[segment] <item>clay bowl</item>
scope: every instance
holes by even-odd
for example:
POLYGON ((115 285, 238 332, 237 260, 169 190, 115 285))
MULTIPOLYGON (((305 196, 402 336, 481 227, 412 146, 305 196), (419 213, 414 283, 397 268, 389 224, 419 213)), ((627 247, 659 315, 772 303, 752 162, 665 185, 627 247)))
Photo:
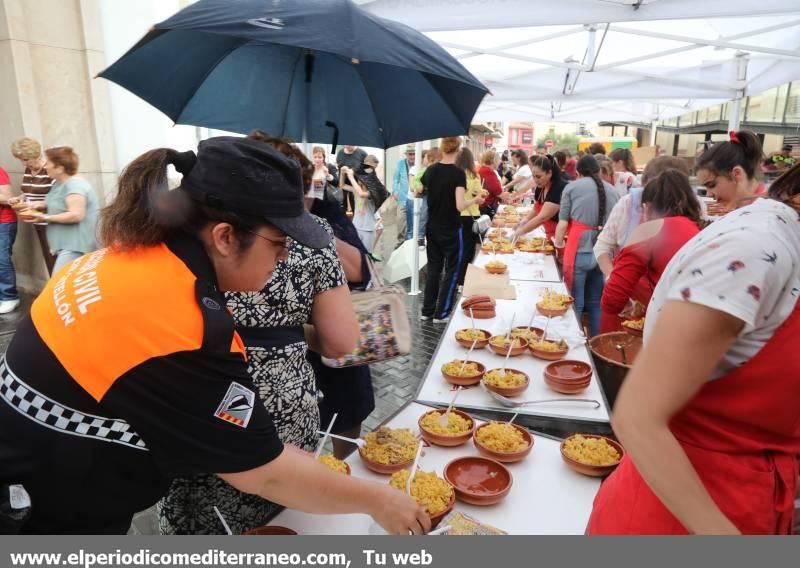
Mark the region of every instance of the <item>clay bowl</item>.
POLYGON ((570 307, 566 305, 561 308, 557 309, 550 309, 541 307, 540 303, 536 303, 536 308, 540 314, 546 317, 551 317, 564 316, 570 307))
POLYGON ((581 361, 567 360, 562 360, 548 365, 544 371, 544 379, 546 384, 554 391, 564 394, 577 394, 585 390, 590 385, 592 374, 592 369, 590 365, 581 361))
POLYGON ((243 533, 243 535, 277 536, 280 535, 298 535, 297 532, 289 528, 281 526, 267 525, 251 529, 243 533))
MULTIPOLYGON (((486 339, 482 340, 478 340, 475 345, 475 349, 482 349, 486 347, 489 343, 489 339, 492 333, 486 330, 479 329, 484 335, 486 339)), ((467 349, 471 348, 474 340, 459 339, 456 334, 456 340, 459 345, 467 349)), ((467 328, 465 329, 459 330, 455 333, 462 331, 468 331, 472 328, 467 328)))
POLYGON ((437 526, 446 515, 451 512, 454 507, 455 502, 456 498, 456 494, 455 490, 451 493, 451 498, 446 508, 442 511, 436 515, 430 516, 431 522, 431 530, 435 529, 437 526))
POLYGON ((373 472, 384 475, 390 475, 398 471, 409 468, 413 465, 414 458, 398 464, 384 464, 373 461, 365 456, 361 448, 359 448, 358 453, 365 467, 373 472))
POLYGON ((532 332, 538 338, 542 337, 544 333, 544 330, 540 328, 531 326, 515 326, 512 330, 512 336, 519 335, 517 334, 525 333, 524 338, 527 339, 532 332))
POLYGON ((586 390, 590 384, 588 381, 583 384, 570 384, 570 385, 555 383, 545 378, 545 382, 551 390, 561 394, 570 395, 580 394, 586 390))
POLYGON ((428 442, 437 446, 452 447, 458 446, 467 442, 474 433, 476 428, 475 420, 469 415, 459 410, 453 408, 451 412, 458 415, 467 420, 471 423, 471 428, 463 433, 455 435, 445 435, 432 432, 427 430, 423 427, 422 422, 424 417, 435 412, 445 413, 446 409, 438 410, 433 410, 425 413, 419 418, 418 423, 422 438, 428 442))
MULTIPOLYGON (((569 457, 564 453, 564 449, 566 442, 571 436, 562 441, 560 449, 562 458, 567 465, 576 472, 593 477, 603 477, 612 473, 619 463, 619 461, 610 465, 602 466, 585 464, 577 461, 569 457)), ((620 456, 620 462, 624 454, 624 449, 618 442, 610 438, 602 436, 590 434, 581 434, 586 438, 600 438, 604 439, 617 450, 620 456)))
POLYGON ((466 377, 457 376, 446 373, 442 368, 442 375, 448 383, 458 386, 470 386, 478 384, 481 380, 486 371, 485 365, 476 361, 467 361, 470 363, 474 363, 478 366, 479 372, 477 375, 466 377))
POLYGON ((591 379, 592 373, 592 368, 590 364, 581 361, 571 360, 563 360, 548 364, 545 368, 544 375, 554 381, 564 383, 579 383, 591 379))
POLYGON ((534 439, 528 430, 515 424, 511 424, 512 427, 521 432, 528 445, 526 449, 516 452, 500 452, 492 450, 481 444, 478 438, 478 433, 480 429, 485 427, 489 424, 487 423, 480 426, 475 432, 473 436, 473 442, 475 446, 482 455, 502 463, 515 463, 521 461, 531 453, 534 443, 534 439))
POLYGON ((627 326, 623 325, 622 324, 622 329, 627 333, 635 337, 643 337, 643 330, 641 330, 633 329, 627 326))
POLYGON ((456 497, 462 502, 483 507, 501 502, 509 492, 513 483, 513 478, 509 470, 499 462, 484 457, 468 456, 455 459, 446 465, 444 471, 444 479, 454 487, 456 497))
POLYGON ((563 359, 567 355, 569 351, 569 347, 563 350, 557 351, 549 351, 537 348, 534 344, 530 344, 529 347, 531 354, 535 357, 539 359, 553 361, 557 361, 563 359))
POLYGON ((494 266, 485 266, 485 271, 490 274, 504 274, 507 270, 507 266, 498 267, 494 266))
MULTIPOLYGON (((528 341, 523 338, 519 338, 520 343, 520 347, 512 347, 510 356, 513 357, 521 355, 527 350, 528 346, 528 341)), ((508 347, 499 347, 493 344, 490 337, 489 349, 495 353, 504 357, 508 354, 508 347)), ((505 337, 505 335, 492 336, 495 337, 505 337)))
POLYGON ((524 392, 530 386, 530 378, 525 372, 509 368, 505 370, 521 374, 525 376, 525 383, 519 386, 510 388, 494 386, 489 384, 484 380, 483 383, 486 388, 491 391, 506 397, 512 397, 517 396, 524 392))

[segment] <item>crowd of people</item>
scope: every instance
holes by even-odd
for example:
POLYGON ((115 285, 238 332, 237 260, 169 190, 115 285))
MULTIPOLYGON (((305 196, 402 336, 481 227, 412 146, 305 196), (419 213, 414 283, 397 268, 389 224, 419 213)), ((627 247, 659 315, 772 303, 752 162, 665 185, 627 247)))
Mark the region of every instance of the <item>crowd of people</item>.
MULTIPOLYGON (((42 149, 29 138, 14 143, 14 152, 26 165, 22 196, 14 198, 4 178, 5 210, 46 228, 44 246, 55 258, 53 276, 20 324, 0 366, 5 404, 0 406, 0 484, 20 483, 35 503, 31 516, 12 528, 0 514, 2 530, 41 533, 126 533, 133 514, 156 503, 163 534, 218 534, 222 528, 215 510, 220 510, 232 531, 239 533, 264 525, 279 505, 321 513, 368 513, 390 533, 423 533, 431 526, 426 513, 409 497, 385 485, 336 474, 310 457, 320 441, 317 431, 332 423, 332 432, 357 439, 363 421, 375 408, 369 365, 334 368, 323 363, 354 351, 360 331, 349 293, 370 285, 369 252, 364 242, 370 227, 359 223, 359 212, 383 195, 369 155, 358 164, 357 148, 344 149, 353 166, 331 167, 317 148, 310 161, 295 145, 256 130, 246 138, 222 137, 202 141, 197 154, 164 149, 147 152, 123 169, 114 201, 98 213, 94 191, 77 174, 78 158, 69 148, 42 149), (166 174, 170 164, 183 176, 179 188, 170 190, 166 174), (348 203, 356 207, 351 221, 348 203)), ((344 458, 355 446, 335 441, 333 455, 344 458)))
MULTIPOLYGON (((19 303, 11 255, 18 216, 36 231, 51 277, 0 362, 0 483, 22 483, 36 505, 20 532, 126 532, 133 514, 156 503, 163 534, 220 533, 218 510, 237 534, 264 524, 279 505, 317 513, 367 512, 390 533, 427 532, 431 520, 411 498, 385 485, 333 473, 309 456, 318 444, 318 431, 333 421, 332 432, 355 439, 375 405, 369 365, 333 368, 324 361, 353 352, 360 331, 350 294, 371 284, 371 253, 390 205, 407 217, 411 198, 423 201, 428 267, 421 319, 446 323, 478 244, 479 218, 494 215, 499 204, 530 200, 532 210, 513 230, 516 239, 541 226, 557 248, 577 316, 585 318, 589 335, 619 330, 622 320, 646 314, 645 345, 619 396, 612 423, 628 454, 599 492, 589 526, 589 533, 778 533, 788 531, 797 479, 800 427, 796 417, 800 360, 790 345, 798 331, 797 299, 800 294, 800 164, 791 164, 767 191, 760 180, 764 159, 758 137, 742 131, 702 153, 695 165, 696 178, 726 215, 709 225, 682 159, 662 156, 650 160, 640 178, 630 152, 594 146, 581 156, 511 153, 512 171, 493 149, 476 158, 455 136, 424 152, 414 174, 416 157, 409 147, 388 191, 377 175, 378 159, 347 145, 329 165, 324 148, 314 147, 311 160, 292 143, 256 130, 246 137, 218 137, 201 142, 197 153, 160 149, 140 155, 121 173, 116 199, 100 211, 94 190, 79 174, 79 158, 70 147, 43 148, 29 137, 14 141, 11 152, 25 166, 19 193, 12 190, 8 175, 0 169, 0 314, 15 310, 19 303), (171 165, 183 176, 179 188, 169 189, 167 167, 171 165), (761 388, 766 376, 777 388, 761 388)), ((333 455, 343 458, 353 447, 337 440, 333 455)))

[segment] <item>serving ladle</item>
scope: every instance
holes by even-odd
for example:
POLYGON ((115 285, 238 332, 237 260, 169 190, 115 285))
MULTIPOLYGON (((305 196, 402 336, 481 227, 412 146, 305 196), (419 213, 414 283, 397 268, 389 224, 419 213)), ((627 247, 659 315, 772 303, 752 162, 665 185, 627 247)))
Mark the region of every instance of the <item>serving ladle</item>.
POLYGON ((518 408, 530 405, 553 403, 577 403, 582 404, 587 403, 592 404, 595 409, 600 408, 601 404, 600 402, 594 399, 574 398, 564 398, 546 399, 531 401, 516 401, 489 390, 481 383, 482 387, 489 395, 503 406, 509 408, 518 408))

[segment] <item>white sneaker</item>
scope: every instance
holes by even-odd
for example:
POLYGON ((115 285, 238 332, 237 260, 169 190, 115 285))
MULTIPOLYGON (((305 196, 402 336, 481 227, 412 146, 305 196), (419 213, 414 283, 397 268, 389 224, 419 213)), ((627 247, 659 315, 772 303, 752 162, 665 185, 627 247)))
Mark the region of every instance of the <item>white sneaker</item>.
POLYGON ((5 314, 9 313, 13 311, 18 307, 20 303, 19 299, 0 301, 0 314, 5 314))

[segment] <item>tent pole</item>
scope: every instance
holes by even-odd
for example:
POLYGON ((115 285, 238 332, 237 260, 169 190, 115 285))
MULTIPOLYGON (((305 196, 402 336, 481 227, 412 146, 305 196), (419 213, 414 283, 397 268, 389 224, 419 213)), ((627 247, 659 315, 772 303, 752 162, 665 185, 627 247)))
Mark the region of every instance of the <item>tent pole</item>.
POLYGON ((731 103, 731 109, 728 126, 728 131, 739 131, 741 124, 741 107, 745 92, 747 76, 747 71, 749 60, 749 54, 740 52, 736 54, 737 60, 737 82, 742 86, 737 91, 735 96, 731 103))
POLYGON ((654 119, 651 123, 650 136, 650 146, 655 146, 656 144, 657 126, 658 122, 654 119))
MULTIPOLYGON (((419 274, 420 270, 419 265, 419 248, 418 244, 421 213, 421 198, 414 197, 412 201, 413 205, 412 227, 413 251, 413 262, 411 278, 411 285, 409 293, 412 296, 420 294, 419 283, 419 274)), ((415 166, 418 170, 422 164, 422 151, 423 143, 420 141, 416 143, 415 152, 415 166)), ((406 206, 409 205, 408 200, 406 206)), ((411 184, 411 179, 408 183, 411 184)))

